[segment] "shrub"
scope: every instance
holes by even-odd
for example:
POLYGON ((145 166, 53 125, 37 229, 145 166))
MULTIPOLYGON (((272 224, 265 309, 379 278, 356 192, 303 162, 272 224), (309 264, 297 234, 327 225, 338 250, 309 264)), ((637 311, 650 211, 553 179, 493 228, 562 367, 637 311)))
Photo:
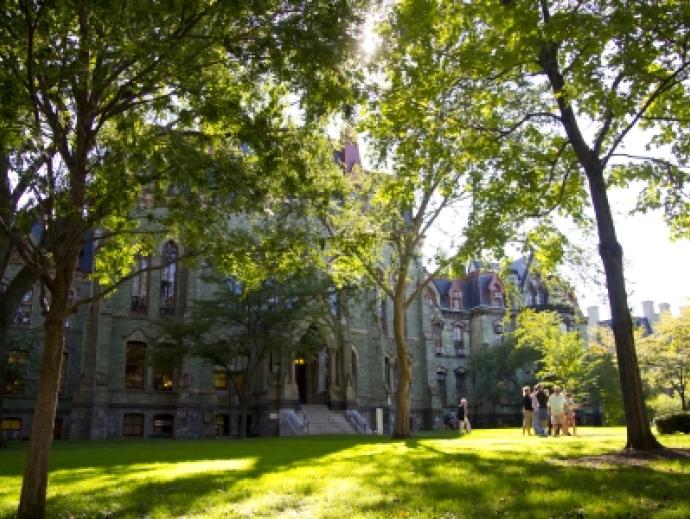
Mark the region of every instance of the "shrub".
POLYGON ((659 393, 646 400, 647 408, 652 418, 670 415, 675 413, 682 412, 680 399, 676 395, 670 396, 665 393, 659 393))
POLYGON ((678 432, 686 433, 690 433, 690 412, 679 412, 655 418, 654 422, 660 434, 670 434, 678 432))

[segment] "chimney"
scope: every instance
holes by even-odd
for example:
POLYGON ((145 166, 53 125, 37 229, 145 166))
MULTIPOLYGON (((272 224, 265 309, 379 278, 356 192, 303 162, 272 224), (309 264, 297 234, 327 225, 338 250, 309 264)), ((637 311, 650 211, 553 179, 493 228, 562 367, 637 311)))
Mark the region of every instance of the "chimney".
POLYGON ((642 301, 642 305, 643 315, 647 319, 650 324, 656 322, 658 317, 654 310, 654 301, 642 301))
POLYGON ((660 303, 659 306, 659 313, 662 314, 666 313, 670 314, 671 313, 670 304, 668 303, 660 303))

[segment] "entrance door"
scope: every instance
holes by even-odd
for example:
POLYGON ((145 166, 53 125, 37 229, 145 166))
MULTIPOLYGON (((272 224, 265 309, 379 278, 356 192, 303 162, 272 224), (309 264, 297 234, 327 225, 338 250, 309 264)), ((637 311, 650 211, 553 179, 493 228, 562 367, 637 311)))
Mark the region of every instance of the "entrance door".
POLYGON ((307 388, 306 379, 306 365, 303 363, 299 364, 295 364, 295 379, 298 389, 299 402, 302 404, 306 403, 307 388))

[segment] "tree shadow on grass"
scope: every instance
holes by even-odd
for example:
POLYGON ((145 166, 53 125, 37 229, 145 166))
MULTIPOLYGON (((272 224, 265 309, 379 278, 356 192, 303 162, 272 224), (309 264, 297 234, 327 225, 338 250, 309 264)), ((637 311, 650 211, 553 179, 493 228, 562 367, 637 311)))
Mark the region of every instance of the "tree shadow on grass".
MULTIPOLYGON (((690 516, 690 504, 686 498, 690 493, 690 461, 682 460, 675 471, 658 470, 651 466, 624 467, 616 466, 598 467, 557 465, 543 458, 531 459, 523 453, 502 452, 500 457, 488 457, 469 452, 449 453, 412 440, 406 443, 408 448, 431 452, 432 456, 443 459, 443 470, 428 463, 424 455, 409 457, 406 472, 402 466, 391 470, 401 475, 386 482, 387 486, 394 485, 405 485, 409 496, 420 495, 423 499, 410 499, 409 507, 414 515, 431 516, 454 514, 459 517, 488 517, 496 515, 510 517, 557 517, 600 516, 647 517, 663 511, 675 517, 690 516), (416 474, 413 482, 404 474, 416 474), (424 510, 425 502, 430 509, 424 510)), ((404 501, 398 505, 406 509, 404 501)), ((371 512, 385 512, 382 508, 371 512)))
MULTIPOLYGON (((259 478, 264 474, 285 471, 358 445, 387 441, 376 437, 337 436, 313 437, 301 438, 262 438, 237 441, 210 440, 206 441, 180 440, 88 441, 62 442, 55 445, 51 459, 47 513, 48 517, 84 516, 139 517, 153 514, 162 517, 184 515, 199 506, 208 497, 224 492, 228 500, 242 496, 232 494, 239 483, 259 478)), ((0 463, 0 476, 13 476, 20 479, 23 470, 25 451, 21 448, 12 452, 12 463, 0 463)), ((0 510, 0 516, 11 517, 15 510, 0 510)))

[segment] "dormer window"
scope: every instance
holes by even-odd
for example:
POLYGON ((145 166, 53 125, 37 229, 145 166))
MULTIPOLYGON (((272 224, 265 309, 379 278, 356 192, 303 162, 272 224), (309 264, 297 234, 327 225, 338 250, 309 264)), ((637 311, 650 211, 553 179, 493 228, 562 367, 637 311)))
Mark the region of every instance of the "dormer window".
POLYGON ((492 279, 488 287, 489 298, 489 302, 490 306, 499 307, 504 307, 504 301, 503 288, 496 275, 493 275, 492 279))
POLYGON ((450 309, 458 311, 463 309, 463 292, 456 280, 451 286, 449 291, 450 309))

